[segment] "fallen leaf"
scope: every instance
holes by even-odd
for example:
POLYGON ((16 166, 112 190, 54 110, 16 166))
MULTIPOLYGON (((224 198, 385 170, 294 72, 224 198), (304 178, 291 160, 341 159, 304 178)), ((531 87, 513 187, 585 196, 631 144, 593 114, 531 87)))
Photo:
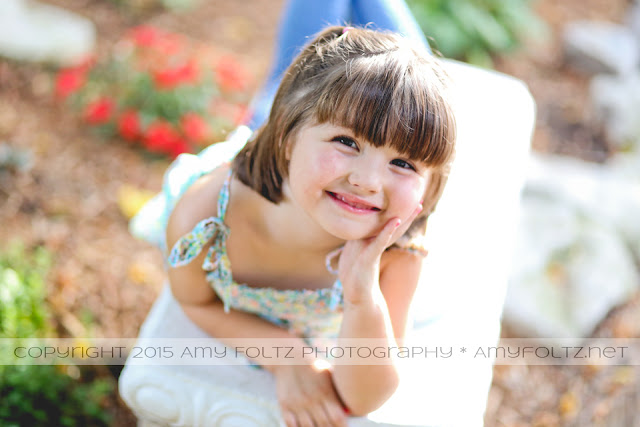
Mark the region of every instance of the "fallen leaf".
POLYGON ((621 366, 616 369, 614 373, 613 378, 614 383, 621 385, 626 385, 632 383, 635 379, 635 367, 631 366, 621 366))
POLYGON ((564 418, 570 418, 576 415, 578 411, 580 406, 580 402, 578 397, 574 392, 570 391, 562 395, 559 401, 558 408, 560 415, 564 418))
POLYGON ((130 219, 141 209, 143 205, 153 197, 156 193, 146 190, 139 189, 130 185, 125 184, 119 188, 117 200, 121 213, 128 219, 130 219))
POLYGON ((130 264, 127 271, 127 275, 130 280, 134 283, 139 284, 147 284, 152 282, 153 274, 153 269, 146 263, 138 261, 134 261, 134 262, 130 264))

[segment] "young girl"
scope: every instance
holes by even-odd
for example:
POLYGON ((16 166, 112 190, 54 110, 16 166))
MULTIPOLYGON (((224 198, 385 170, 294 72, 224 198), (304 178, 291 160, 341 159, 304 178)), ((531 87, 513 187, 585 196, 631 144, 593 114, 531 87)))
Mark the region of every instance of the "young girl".
MULTIPOLYGON (((455 124, 446 93, 444 72, 435 58, 398 35, 348 27, 331 27, 318 34, 289 67, 279 88, 266 124, 257 130, 232 161, 204 171, 193 168, 176 202, 167 201, 166 242, 171 290, 188 317, 203 330, 224 342, 230 338, 289 338, 300 348, 310 339, 326 337, 379 339, 395 347, 403 339, 410 302, 417 284, 424 250, 422 243, 428 215, 433 211, 445 184, 447 169, 454 154, 455 124)), ((288 426, 346 425, 345 412, 358 416, 372 412, 388 399, 399 383, 395 365, 337 365, 329 369, 319 369, 312 363, 275 364, 260 355, 251 361, 273 373, 283 417, 288 426)))

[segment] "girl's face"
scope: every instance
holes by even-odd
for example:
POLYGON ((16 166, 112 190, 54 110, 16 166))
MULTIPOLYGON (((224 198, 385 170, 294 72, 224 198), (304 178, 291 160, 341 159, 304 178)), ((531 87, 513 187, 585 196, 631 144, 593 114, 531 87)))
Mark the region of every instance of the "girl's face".
POLYGON ((430 175, 429 169, 425 164, 411 160, 390 147, 376 147, 361 138, 356 138, 353 132, 346 128, 326 123, 319 125, 308 125, 301 128, 288 148, 289 176, 285 183, 285 196, 305 211, 316 223, 333 236, 346 240, 360 239, 376 235, 389 220, 395 217, 404 221, 412 214, 422 201, 430 175))

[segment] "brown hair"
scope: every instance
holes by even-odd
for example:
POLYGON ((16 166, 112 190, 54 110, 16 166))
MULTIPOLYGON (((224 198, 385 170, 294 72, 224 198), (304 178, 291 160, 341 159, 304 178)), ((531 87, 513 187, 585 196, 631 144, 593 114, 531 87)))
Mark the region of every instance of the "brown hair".
POLYGON ((424 209, 398 244, 408 247, 411 241, 424 235, 427 217, 434 209, 444 189, 449 166, 453 158, 456 135, 455 119, 446 92, 447 77, 439 62, 423 48, 396 34, 357 28, 334 26, 321 32, 305 47, 286 72, 273 102, 269 118, 236 157, 233 166, 240 180, 276 204, 282 200, 282 181, 288 174, 286 155, 287 142, 292 141, 297 131, 305 124, 328 122, 351 129, 356 137, 363 138, 378 147, 388 145, 412 159, 425 162, 433 171, 425 194, 424 209))

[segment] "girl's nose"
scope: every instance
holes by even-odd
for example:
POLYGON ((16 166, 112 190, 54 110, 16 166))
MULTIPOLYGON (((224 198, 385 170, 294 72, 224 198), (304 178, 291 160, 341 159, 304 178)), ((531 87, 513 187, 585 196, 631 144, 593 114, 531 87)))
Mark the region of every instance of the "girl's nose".
POLYGON ((381 173, 373 168, 359 167, 352 170, 348 177, 348 182, 353 186, 358 188, 358 190, 364 193, 376 193, 381 190, 382 184, 381 173))

